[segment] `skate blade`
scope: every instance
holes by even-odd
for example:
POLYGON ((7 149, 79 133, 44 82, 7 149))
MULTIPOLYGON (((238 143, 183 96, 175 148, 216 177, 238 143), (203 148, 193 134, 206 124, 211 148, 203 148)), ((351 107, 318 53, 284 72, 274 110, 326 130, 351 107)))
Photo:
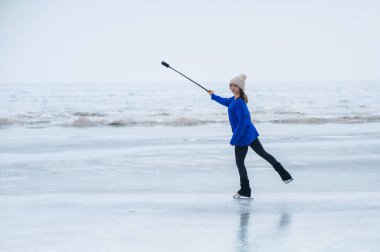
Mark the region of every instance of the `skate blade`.
POLYGON ((240 194, 236 194, 232 197, 235 199, 254 199, 252 197, 248 197, 239 195, 240 194))
POLYGON ((286 184, 287 184, 293 181, 294 179, 293 178, 288 180, 282 181, 286 184))

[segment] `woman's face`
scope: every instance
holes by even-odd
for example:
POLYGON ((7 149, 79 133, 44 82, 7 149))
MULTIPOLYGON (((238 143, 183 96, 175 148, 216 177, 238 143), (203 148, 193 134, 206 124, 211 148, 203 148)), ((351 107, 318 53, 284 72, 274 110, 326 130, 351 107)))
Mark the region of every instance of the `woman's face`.
POLYGON ((235 95, 239 95, 240 93, 240 88, 235 84, 231 84, 230 87, 231 92, 235 95))

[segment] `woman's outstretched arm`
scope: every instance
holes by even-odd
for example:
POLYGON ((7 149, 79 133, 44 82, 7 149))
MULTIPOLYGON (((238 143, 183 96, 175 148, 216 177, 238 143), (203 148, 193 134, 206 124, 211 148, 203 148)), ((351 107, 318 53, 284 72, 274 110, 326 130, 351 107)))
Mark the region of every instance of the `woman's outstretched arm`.
POLYGON ((208 92, 211 96, 211 99, 214 100, 220 104, 225 106, 228 107, 233 99, 233 97, 229 98, 225 98, 215 95, 213 91, 212 90, 208 90, 208 92))

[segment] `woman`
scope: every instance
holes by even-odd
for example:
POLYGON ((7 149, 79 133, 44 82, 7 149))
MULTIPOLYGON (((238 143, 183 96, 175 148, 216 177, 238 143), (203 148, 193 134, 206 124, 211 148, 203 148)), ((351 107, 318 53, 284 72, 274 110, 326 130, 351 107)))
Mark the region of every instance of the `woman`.
POLYGON ((246 75, 242 74, 230 80, 230 89, 234 96, 229 98, 223 98, 214 94, 212 90, 207 91, 211 95, 211 99, 227 107, 228 107, 228 114, 233 134, 229 144, 235 147, 235 157, 240 177, 241 189, 232 197, 237 198, 251 198, 251 191, 247 171, 244 162, 249 146, 261 157, 268 161, 278 173, 283 181, 286 183, 292 182, 293 178, 274 157, 265 151, 258 138, 259 134, 253 124, 251 120, 250 114, 246 103, 248 103, 248 99, 244 91, 246 75))

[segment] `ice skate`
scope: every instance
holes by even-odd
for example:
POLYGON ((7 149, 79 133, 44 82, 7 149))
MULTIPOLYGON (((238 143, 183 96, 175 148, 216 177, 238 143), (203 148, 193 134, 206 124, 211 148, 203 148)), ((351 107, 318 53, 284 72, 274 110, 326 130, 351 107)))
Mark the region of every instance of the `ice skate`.
POLYGON ((282 163, 278 163, 273 166, 274 168, 278 173, 285 184, 287 184, 293 181, 294 180, 291 175, 287 172, 281 164, 282 163))
POLYGON ((251 197, 241 195, 237 192, 236 192, 233 197, 235 199, 254 199, 251 197))
POLYGON ((282 181, 286 184, 287 184, 293 181, 294 180, 292 177, 291 179, 285 180, 282 181))
POLYGON ((239 191, 234 194, 233 198, 236 199, 252 199, 251 196, 251 189, 250 187, 248 178, 242 178, 240 179, 241 189, 239 191))

